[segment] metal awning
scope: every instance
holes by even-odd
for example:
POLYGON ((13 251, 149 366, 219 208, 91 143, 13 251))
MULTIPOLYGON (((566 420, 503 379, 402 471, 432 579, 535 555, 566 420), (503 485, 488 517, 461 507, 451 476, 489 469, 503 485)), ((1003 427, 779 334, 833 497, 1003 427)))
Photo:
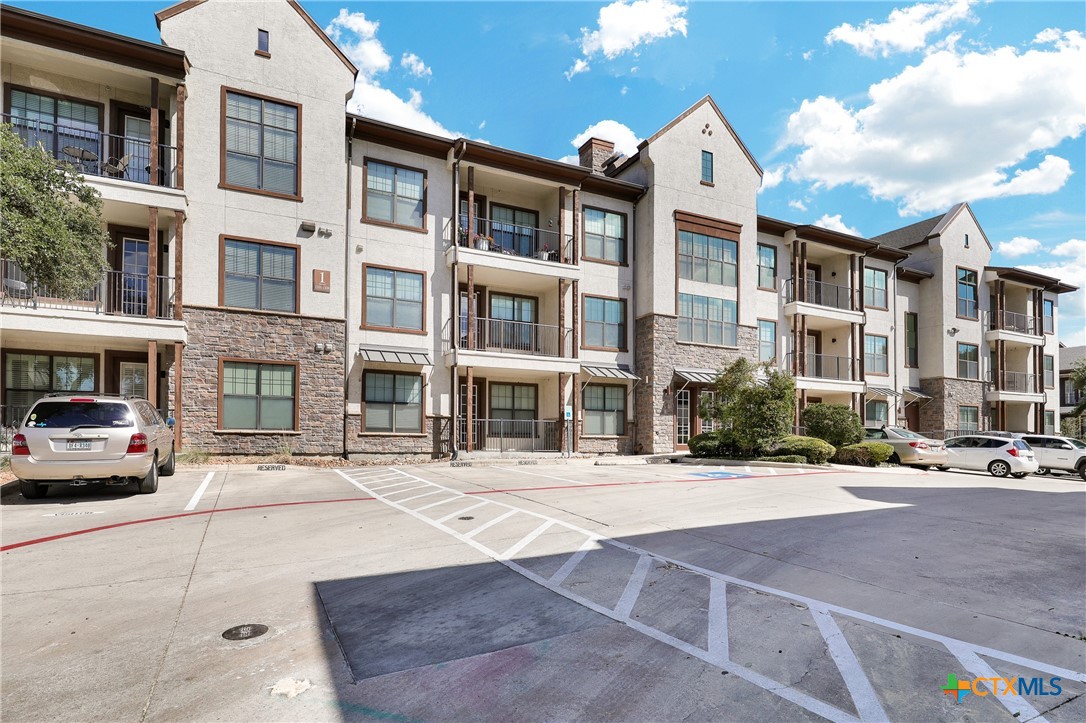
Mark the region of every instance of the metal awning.
POLYGON ((360 345, 357 354, 362 357, 365 362, 378 362, 422 366, 432 366, 433 362, 427 353, 421 351, 403 348, 371 346, 360 345))
POLYGON ((931 396, 924 393, 917 388, 913 387, 905 387, 903 391, 906 397, 910 397, 914 399, 932 399, 931 396))
POLYGON ((581 366, 581 372, 591 377, 598 377, 628 380, 637 380, 640 378, 628 368, 623 366, 613 367, 581 366))
POLYGON ((872 386, 868 386, 866 392, 869 396, 871 394, 889 397, 898 397, 902 395, 891 388, 872 386))
POLYGON ((711 384, 715 382, 718 375, 718 371, 711 369, 690 369, 676 368, 674 371, 675 375, 689 383, 704 384, 711 384))

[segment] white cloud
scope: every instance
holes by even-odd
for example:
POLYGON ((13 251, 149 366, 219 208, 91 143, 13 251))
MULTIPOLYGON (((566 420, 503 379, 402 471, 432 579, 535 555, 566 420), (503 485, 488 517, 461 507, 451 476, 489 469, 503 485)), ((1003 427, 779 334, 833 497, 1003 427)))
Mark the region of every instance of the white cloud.
POLYGON ((432 69, 425 64, 418 55, 411 53, 404 53, 401 58, 401 66, 417 78, 428 78, 432 76, 432 69))
POLYGON ((1015 258, 1029 254, 1033 254, 1043 249, 1040 241, 1029 237, 1017 236, 1008 241, 998 243, 996 249, 997 252, 1009 258, 1015 258))
POLYGON ((486 120, 483 120, 478 126, 478 130, 482 130, 485 129, 486 125, 486 120))
MULTIPOLYGON (((409 89, 409 97, 405 99, 381 85, 377 76, 388 71, 391 66, 391 58, 377 38, 378 22, 368 20, 362 12, 350 13, 343 8, 324 30, 359 69, 354 93, 346 108, 349 112, 440 136, 452 137, 456 135, 422 110, 423 100, 421 93, 415 89, 409 89)), ((416 55, 404 53, 400 64, 420 77, 430 75, 430 70, 416 55)))
POLYGON ((596 29, 582 28, 580 44, 583 56, 565 73, 567 80, 589 69, 589 59, 602 54, 608 61, 657 40, 679 34, 686 36, 687 32, 686 5, 670 0, 616 0, 600 9, 596 29))
MULTIPOLYGON (((573 138, 571 142, 574 147, 579 149, 584 142, 593 137, 613 142, 615 146, 615 152, 630 156, 637 152, 637 147, 641 140, 629 127, 617 121, 608 119, 595 123, 573 138)), ((573 155, 573 163, 578 163, 577 157, 573 155)))
POLYGON ((805 212, 808 210, 806 205, 800 200, 796 199, 793 199, 788 201, 788 206, 792 208, 801 212, 805 212))
POLYGON ((810 61, 814 54, 815 50, 810 50, 803 52, 802 57, 804 61, 810 61))
POLYGON ((896 52, 910 52, 924 48, 929 35, 936 33, 953 24, 971 18, 970 0, 945 0, 944 2, 922 3, 892 11, 885 22, 865 21, 860 27, 845 23, 830 30, 824 39, 827 45, 839 42, 849 45, 862 55, 871 56, 880 55, 886 57, 896 52))
POLYGON ((623 86, 620 91, 620 94, 624 96, 627 95, 627 94, 629 90, 628 86, 623 86))
POLYGON ((842 220, 841 214, 835 214, 831 216, 825 213, 822 217, 813 222, 813 225, 823 228, 856 236, 863 236, 858 230, 845 224, 842 220))
MULTIPOLYGON (((1058 245, 1052 249, 1051 253, 1056 256, 1071 258, 1073 263, 1086 266, 1086 240, 1078 239, 1072 239, 1058 245)), ((1086 279, 1086 274, 1079 279, 1081 284, 1082 279, 1086 279)))
POLYGON ((920 63, 868 88, 868 105, 853 109, 835 98, 820 97, 805 101, 789 118, 783 145, 801 148, 791 165, 790 179, 828 188, 846 184, 864 187, 874 198, 898 201, 901 216, 945 209, 956 202, 1029 194, 1053 193, 1064 185, 1072 172, 1068 160, 1048 153, 1038 162, 1037 155, 1081 134, 1086 126, 1086 38, 1078 31, 1059 33, 1045 31, 1034 40, 1037 46, 1024 51, 1009 46, 981 52, 940 51, 927 55, 920 63), (1030 168, 1014 168, 1028 161, 1030 168))
POLYGON ((786 175, 787 170, 787 166, 781 166, 775 169, 771 169, 764 171, 761 187, 759 189, 759 193, 779 185, 786 175))

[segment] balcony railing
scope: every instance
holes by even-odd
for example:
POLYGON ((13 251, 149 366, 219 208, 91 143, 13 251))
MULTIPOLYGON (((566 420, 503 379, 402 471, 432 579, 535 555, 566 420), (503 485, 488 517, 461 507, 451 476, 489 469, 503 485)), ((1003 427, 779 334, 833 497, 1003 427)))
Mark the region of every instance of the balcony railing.
POLYGON ((106 271, 98 284, 74 296, 59 294, 40 284, 31 284, 15 261, 0 259, 0 305, 18 307, 86 311, 112 316, 146 317, 151 316, 161 319, 169 319, 174 317, 174 277, 156 275, 158 301, 154 313, 150 314, 149 275, 119 271, 106 271))
MULTIPOLYGON (((853 369, 854 359, 847 357, 808 353, 804 355, 806 362, 806 368, 799 371, 797 376, 812 378, 817 378, 849 381, 853 380, 853 369)), ((786 354, 785 369, 792 369, 795 353, 786 354)))
MULTIPOLYGON (((482 318, 474 318, 474 333, 470 345, 468 337, 468 321, 466 317, 461 317, 459 327, 459 347, 475 351, 484 351, 550 357, 572 357, 572 329, 556 326, 517 321, 482 318)), ((445 336, 446 349, 451 348, 451 340, 448 334, 449 325, 447 323, 445 336)))
POLYGON ((1006 371, 1001 374, 988 373, 988 381, 994 381, 996 390, 1019 393, 1039 393, 1038 380, 1038 375, 1033 373, 1006 371))
POLYGON ((1003 330, 1032 335, 1041 335, 1036 326, 1036 320, 1033 316, 1016 312, 1005 312, 1001 314, 994 312, 987 312, 987 328, 991 330, 1003 330))
MULTIPOLYGON (((10 123, 15 133, 21 137, 28 146, 40 146, 54 159, 71 165, 85 175, 116 178, 151 185, 151 141, 106 133, 93 129, 63 125, 2 114, 3 123, 10 123)), ((159 155, 159 171, 156 185, 172 188, 176 187, 176 147, 158 143, 159 155)))
MULTIPOLYGON (((561 420, 546 420, 476 419, 472 422, 472 451, 509 452, 507 451, 554 452, 561 451, 561 436, 563 432, 563 424, 561 420)), ((461 419, 459 433, 459 445, 461 449, 467 449, 467 421, 461 419)))
POLYGON ((457 242, 463 246, 496 253, 555 262, 572 261, 572 235, 562 234, 554 230, 537 228, 483 218, 476 218, 474 234, 467 231, 467 218, 461 215, 461 225, 457 234, 457 242))
POLYGON ((844 310, 852 310, 854 306, 854 294, 850 287, 809 280, 803 286, 806 293, 804 299, 798 299, 796 293, 798 284, 795 279, 788 279, 785 283, 786 304, 797 301, 844 310))

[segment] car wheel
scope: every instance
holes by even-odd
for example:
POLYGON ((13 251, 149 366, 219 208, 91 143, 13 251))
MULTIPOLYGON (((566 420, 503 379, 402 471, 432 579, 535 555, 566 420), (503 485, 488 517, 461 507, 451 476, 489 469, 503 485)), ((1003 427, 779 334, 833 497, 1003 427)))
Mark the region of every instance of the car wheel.
POLYGON ((1078 472, 1084 481, 1086 480, 1086 462, 1078 467, 1078 472))
POLYGON ((1001 460, 993 460, 988 466, 988 470, 990 474, 996 477, 1006 477, 1010 472, 1010 468, 1009 464, 1001 460))
POLYGON ((1012 475, 1011 476, 1017 479, 1022 479, 1026 477, 1028 473, 1020 472, 1018 473, 1012 473, 1012 475))
POLYGON ((950 468, 949 467, 945 465, 935 465, 934 468, 940 471, 946 471, 950 468))
POLYGON ((1047 475, 1051 473, 1050 469, 1046 467, 1039 467, 1036 473, 1036 474, 1041 475, 1047 475))
POLYGON ((156 455, 146 476, 138 482, 139 492, 142 494, 150 494, 156 492, 158 488, 159 469, 156 455))
POLYGON ((901 465, 901 460, 898 454, 895 452, 889 457, 888 461, 890 464, 897 465, 901 465))
POLYGON ((160 476, 174 476, 176 464, 175 451, 172 445, 171 450, 168 458, 160 471, 160 476))
POLYGON ((36 482, 25 480, 20 480, 20 492, 25 499, 39 499, 45 497, 48 489, 47 485, 41 484, 36 482))

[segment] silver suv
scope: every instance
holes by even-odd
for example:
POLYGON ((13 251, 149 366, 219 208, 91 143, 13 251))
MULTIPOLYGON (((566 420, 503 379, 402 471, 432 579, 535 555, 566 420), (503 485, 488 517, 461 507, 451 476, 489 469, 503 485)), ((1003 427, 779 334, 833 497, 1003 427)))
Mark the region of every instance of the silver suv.
POLYGON ((1047 474, 1055 470, 1077 473, 1086 481, 1086 444, 1076 439, 1060 436, 1023 433, 1014 435, 1025 441, 1033 448, 1039 465, 1038 474, 1047 474))
POLYGON ((109 484, 126 484, 135 480, 141 493, 153 493, 158 489, 158 475, 171 476, 175 468, 173 419, 164 420, 149 402, 139 398, 86 394, 80 395, 46 395, 31 407, 13 439, 10 465, 25 498, 33 499, 45 496, 50 485, 82 486, 91 481, 103 481, 109 484))

